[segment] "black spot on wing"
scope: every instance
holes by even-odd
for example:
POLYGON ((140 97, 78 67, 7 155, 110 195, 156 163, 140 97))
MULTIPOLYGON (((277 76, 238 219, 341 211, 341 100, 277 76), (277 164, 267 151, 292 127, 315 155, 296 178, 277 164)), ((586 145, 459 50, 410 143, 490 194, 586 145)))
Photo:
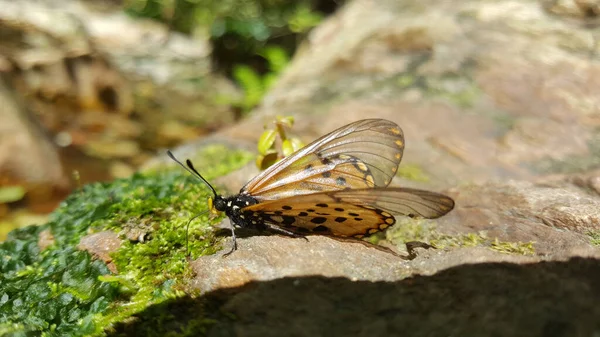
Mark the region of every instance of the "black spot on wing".
POLYGON ((295 222, 295 218, 292 216, 283 216, 283 219, 282 224, 286 225, 290 225, 294 223, 295 222))
POLYGON ((323 217, 315 217, 310 220, 310 222, 317 224, 321 224, 326 222, 327 220, 327 218, 323 217))

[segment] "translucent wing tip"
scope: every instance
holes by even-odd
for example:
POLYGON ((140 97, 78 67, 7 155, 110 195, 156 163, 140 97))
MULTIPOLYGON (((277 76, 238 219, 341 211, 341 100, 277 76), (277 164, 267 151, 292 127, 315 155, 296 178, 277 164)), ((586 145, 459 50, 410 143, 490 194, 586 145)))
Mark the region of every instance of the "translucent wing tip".
POLYGON ((432 215, 427 217, 427 218, 431 219, 435 219, 443 216, 447 214, 454 209, 455 205, 455 203, 453 199, 444 195, 440 194, 437 194, 438 198, 436 205, 436 208, 437 212, 432 212, 432 215))

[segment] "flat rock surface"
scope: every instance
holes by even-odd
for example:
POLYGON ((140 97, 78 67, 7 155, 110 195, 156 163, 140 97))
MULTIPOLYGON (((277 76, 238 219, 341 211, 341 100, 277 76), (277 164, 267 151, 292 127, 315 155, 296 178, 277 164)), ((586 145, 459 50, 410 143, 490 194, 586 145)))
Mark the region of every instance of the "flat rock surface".
POLYGON ((598 247, 593 247, 587 234, 600 230, 600 198, 575 187, 564 184, 557 186, 546 185, 520 181, 512 181, 505 183, 491 183, 480 185, 472 185, 454 189, 451 194, 455 197, 456 207, 450 214, 438 220, 440 230, 449 233, 485 232, 489 236, 513 242, 534 242, 537 254, 561 257, 586 252, 599 251, 598 247))
POLYGON ((405 260, 391 253, 359 243, 344 242, 321 236, 308 236, 306 240, 299 238, 291 238, 273 235, 268 237, 258 236, 238 239, 238 249, 228 256, 224 257, 223 253, 229 250, 231 242, 226 240, 225 249, 218 254, 200 257, 191 264, 196 275, 192 286, 201 291, 230 287, 239 286, 253 280, 266 281, 284 277, 294 277, 310 275, 321 275, 327 277, 345 277, 351 280, 372 281, 394 281, 410 275, 405 260))

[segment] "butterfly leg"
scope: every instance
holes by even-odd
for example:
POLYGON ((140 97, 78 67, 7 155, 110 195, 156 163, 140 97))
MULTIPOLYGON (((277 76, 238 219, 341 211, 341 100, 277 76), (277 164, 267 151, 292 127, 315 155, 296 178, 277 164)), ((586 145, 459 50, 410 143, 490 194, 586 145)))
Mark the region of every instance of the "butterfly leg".
POLYGON ((232 224, 231 228, 232 240, 232 246, 230 250, 221 257, 226 257, 228 256, 236 250, 237 250, 237 244, 236 239, 235 228, 232 224))
POLYGON ((302 238, 308 241, 308 240, 305 235, 299 234, 281 227, 265 223, 266 227, 270 230, 274 232, 276 232, 295 238, 302 238))

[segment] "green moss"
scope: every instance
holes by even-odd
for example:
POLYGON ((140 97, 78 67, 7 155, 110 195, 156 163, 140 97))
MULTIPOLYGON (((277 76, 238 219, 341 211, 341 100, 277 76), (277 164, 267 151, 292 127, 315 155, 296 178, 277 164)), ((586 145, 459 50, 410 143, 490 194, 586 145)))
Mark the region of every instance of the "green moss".
POLYGON ((426 242, 439 249, 443 249, 465 247, 485 247, 499 252, 506 253, 524 255, 533 255, 535 251, 533 246, 533 242, 504 242, 497 239, 488 238, 484 233, 474 233, 462 234, 453 236, 441 233, 436 230, 435 222, 428 220, 418 220, 407 218, 398 220, 397 224, 389 229, 386 234, 388 240, 399 246, 403 245, 405 242, 416 241, 426 242))
POLYGON ((398 169, 397 175, 403 178, 409 179, 410 180, 424 182, 428 182, 430 179, 418 165, 406 164, 401 164, 398 169))
MULTIPOLYGON (((74 247, 57 244, 41 252, 37 244, 37 237, 41 231, 52 227, 52 223, 37 227, 32 226, 11 232, 7 240, 0 245, 2 260, 0 279, 2 286, 0 292, 0 330, 5 334, 45 333, 55 335, 88 335, 98 330, 94 320, 118 297, 118 289, 110 284, 98 281, 98 277, 109 272, 104 263, 92 260, 89 254, 79 251, 74 247)), ((64 241, 63 233, 59 233, 60 241, 64 241)))
POLYGON ((533 242, 524 243, 520 242, 501 242, 496 238, 491 244, 491 249, 504 253, 512 253, 520 255, 533 255, 535 251, 533 246, 533 242))
MULTIPOLYGON (((51 216, 49 222, 41 226, 32 226, 11 232, 7 240, 0 245, 2 258, 0 280, 0 333, 31 333, 46 335, 89 335, 99 334, 110 325, 123 320, 153 304, 183 295, 187 291, 185 279, 192 275, 186 260, 186 224, 191 215, 206 210, 206 199, 210 194, 205 186, 196 182, 184 171, 178 167, 167 171, 149 172, 109 183, 90 184, 69 196, 51 216), (148 231, 143 242, 125 242, 112 256, 119 273, 112 276, 103 261, 93 260, 87 252, 77 250, 76 246, 84 235, 105 230, 121 231, 125 227, 141 225, 148 231), (42 252, 38 245, 39 232, 49 229, 54 237, 54 244, 42 252)), ((221 146, 212 146, 200 152, 199 157, 211 159, 212 164, 205 160, 197 163, 197 167, 208 180, 242 166, 252 158, 251 154, 227 149, 221 146)), ((190 250, 194 256, 215 253, 217 240, 211 227, 218 219, 209 220, 206 215, 197 219, 190 228, 190 250)))
POLYGON ((590 242, 591 244, 596 246, 600 246, 600 231, 591 231, 586 234, 590 237, 590 242))

